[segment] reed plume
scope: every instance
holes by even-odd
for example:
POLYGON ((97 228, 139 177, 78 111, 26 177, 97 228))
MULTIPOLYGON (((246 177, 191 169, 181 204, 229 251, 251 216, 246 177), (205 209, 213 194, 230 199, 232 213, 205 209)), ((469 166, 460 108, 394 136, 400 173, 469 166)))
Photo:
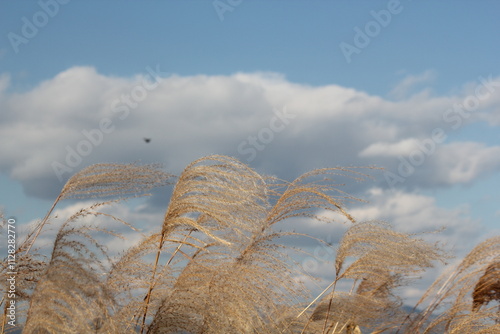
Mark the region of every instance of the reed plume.
MULTIPOLYGON (((293 279, 292 273, 297 272, 290 264, 287 254, 287 248, 278 244, 275 239, 294 233, 273 231, 274 225, 287 219, 300 217, 322 219, 314 213, 320 209, 341 212, 348 220, 353 218, 342 209, 341 196, 334 198, 330 193, 336 189, 324 177, 327 175, 342 172, 338 169, 324 169, 307 173, 290 183, 281 183, 277 180, 268 178, 266 185, 261 178, 255 179, 265 189, 256 197, 250 193, 245 196, 258 198, 251 215, 244 224, 217 224, 224 227, 217 232, 224 238, 213 238, 213 243, 206 245, 198 250, 177 280, 171 295, 167 297, 158 311, 150 328, 150 333, 187 331, 193 333, 251 333, 256 328, 265 328, 267 332, 285 330, 296 319, 290 318, 286 321, 270 317, 283 307, 298 309, 296 305, 304 291, 293 279), (273 206, 263 205, 269 201, 274 202, 273 206), (318 176, 323 176, 323 183, 318 181, 318 176)), ((253 188, 246 187, 238 192, 248 191, 253 188)))
MULTIPOLYGON (((61 227, 56 237, 50 261, 44 274, 38 283, 30 301, 30 308, 24 332, 29 333, 69 333, 73 332, 88 333, 101 328, 115 305, 113 294, 103 283, 103 276, 106 271, 103 263, 106 258, 106 252, 102 245, 90 234, 94 228, 86 226, 74 226, 74 221, 95 212, 96 205, 87 209, 83 209, 68 219, 61 227)), ((98 232, 105 232, 103 228, 98 232)))
POLYGON ((160 257, 166 238, 179 228, 189 228, 200 232, 216 242, 225 245, 232 245, 228 237, 221 236, 226 229, 225 236, 231 235, 226 231, 231 230, 236 237, 245 238, 250 228, 260 220, 266 204, 266 188, 264 179, 250 168, 235 159, 218 155, 214 155, 196 160, 187 166, 179 177, 172 194, 163 222, 148 293, 145 298, 145 306, 141 328, 144 330, 149 308, 149 302, 155 285, 156 273, 160 257))
POLYGON ((467 329, 474 328, 474 332, 498 332, 500 329, 498 309, 494 307, 484 307, 491 301, 496 300, 496 287, 499 277, 496 269, 500 253, 500 237, 496 236, 488 239, 477 245, 458 265, 451 273, 447 272, 440 276, 429 288, 417 304, 417 306, 426 301, 430 301, 426 309, 411 320, 407 328, 412 331, 423 331, 428 332, 436 329, 449 332, 463 332, 467 329), (431 315, 445 306, 445 310, 440 312, 439 316, 432 321, 427 321, 431 315))
POLYGON ((102 198, 106 197, 132 195, 138 195, 143 194, 153 188, 167 184, 172 175, 162 171, 159 165, 153 164, 148 165, 126 164, 108 164, 102 163, 89 166, 72 176, 66 183, 46 215, 27 237, 25 241, 21 244, 20 249, 27 254, 35 242, 58 202, 64 199, 102 198))
MULTIPOLYGON (((102 212, 100 208, 127 196, 134 196, 170 182, 172 175, 162 171, 155 165, 135 165, 99 164, 86 168, 69 179, 47 214, 16 250, 18 272, 16 297, 26 305, 24 333, 191 333, 195 334, 242 333, 290 334, 337 333, 359 333, 368 329, 375 333, 435 333, 500 333, 498 318, 500 255, 500 237, 494 237, 478 245, 449 276, 439 277, 416 307, 431 299, 425 311, 404 315, 398 291, 426 269, 448 258, 439 246, 427 243, 417 235, 396 232, 388 223, 376 221, 359 222, 348 212, 346 203, 358 200, 341 190, 340 176, 360 180, 367 176, 353 168, 329 168, 313 170, 290 182, 262 176, 236 159, 219 155, 213 155, 191 162, 177 179, 164 215, 157 228, 115 258, 109 256, 97 234, 105 233, 113 237, 122 237, 101 224, 100 218, 112 218, 132 228, 132 224, 102 212), (347 224, 348 228, 337 248, 330 286, 314 299, 297 278, 306 275, 290 254, 299 250, 281 241, 285 238, 305 237, 289 229, 288 223, 307 222, 312 219, 327 224, 347 224), (46 258, 33 246, 44 226, 54 219, 50 214, 61 199, 105 198, 110 200, 79 210, 59 227, 50 256, 46 258), (338 283, 342 280, 353 284, 350 291, 339 291, 338 283)), ((6 308, 5 260, 1 268, 2 307, 6 308)), ((0 211, 0 225, 6 221, 0 211)))
POLYGON ((479 279, 474 288, 472 296, 473 296, 473 301, 472 310, 475 311, 488 304, 493 301, 500 302, 500 260, 495 259, 485 270, 483 275, 479 279))
MULTIPOLYGON (((375 326, 372 319, 394 319, 394 314, 401 304, 399 298, 392 293, 393 289, 405 283, 405 279, 421 272, 425 269, 433 266, 433 261, 440 260, 444 255, 439 248, 411 235, 394 231, 387 223, 375 221, 359 222, 352 225, 344 235, 338 248, 335 260, 335 279, 322 294, 331 288, 330 296, 318 306, 314 314, 324 314, 323 333, 350 325, 361 325, 373 328, 389 328, 394 325, 383 322, 375 326), (358 285, 356 294, 340 294, 335 291, 336 285, 342 279, 351 279, 358 285), (358 312, 352 312, 352 305, 358 305, 360 299, 364 304, 378 306, 373 308, 368 307, 360 308, 358 312), (339 298, 341 298, 342 308, 334 308, 339 302, 339 298), (350 263, 346 260, 350 258, 354 260, 350 263), (341 314, 344 318, 338 319, 341 314)), ((312 320, 319 319, 317 315, 312 320)))

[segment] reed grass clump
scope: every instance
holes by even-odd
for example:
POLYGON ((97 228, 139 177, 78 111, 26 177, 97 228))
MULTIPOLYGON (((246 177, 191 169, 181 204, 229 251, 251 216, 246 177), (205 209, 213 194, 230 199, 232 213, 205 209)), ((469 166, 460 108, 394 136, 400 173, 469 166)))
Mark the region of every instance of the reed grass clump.
MULTIPOLYGON (((45 217, 39 221, 16 248, 17 278, 16 300, 19 306, 18 326, 25 333, 286 333, 491 333, 498 332, 498 304, 500 297, 500 239, 495 237, 480 244, 447 276, 440 277, 430 288, 416 307, 427 303, 423 311, 404 312, 399 292, 424 271, 447 259, 447 255, 436 244, 430 244, 419 236, 395 231, 390 224, 378 221, 357 221, 349 212, 347 203, 357 199, 343 192, 337 179, 347 177, 357 182, 367 176, 354 168, 327 168, 310 171, 290 182, 261 175, 234 158, 213 154, 190 163, 177 178, 155 165, 121 164, 98 164, 86 168, 69 179, 45 217), (290 246, 290 238, 308 238, 303 234, 295 233, 288 224, 312 220, 325 224, 346 224, 347 230, 332 253, 331 284, 319 295, 313 297, 299 278, 310 277, 295 260, 294 253, 305 254, 306 250, 290 246), (103 208, 131 197, 140 196, 152 189, 172 183, 173 188, 162 219, 155 229, 117 256, 108 253, 102 238, 125 238, 108 224, 111 218, 137 234, 134 224, 106 213, 103 208), (93 199, 103 200, 83 208, 61 223, 52 213, 58 202, 67 199, 93 199), (51 251, 46 253, 37 241, 42 234, 46 239, 55 232, 51 251), (352 287, 346 291, 338 288, 349 281, 352 287)), ((6 280, 9 271, 4 262, 1 271, 2 334, 14 330, 7 322, 8 288, 6 280)))

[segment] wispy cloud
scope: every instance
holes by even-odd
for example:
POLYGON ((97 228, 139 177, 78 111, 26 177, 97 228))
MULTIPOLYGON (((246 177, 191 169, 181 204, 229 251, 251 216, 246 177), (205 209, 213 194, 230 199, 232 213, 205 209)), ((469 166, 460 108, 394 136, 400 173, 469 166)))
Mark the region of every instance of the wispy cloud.
POLYGON ((430 83, 436 79, 436 73, 431 70, 427 70, 422 73, 415 75, 408 75, 402 80, 390 91, 389 96, 396 99, 400 99, 407 98, 411 93, 416 93, 415 89, 420 86, 424 84, 430 83))

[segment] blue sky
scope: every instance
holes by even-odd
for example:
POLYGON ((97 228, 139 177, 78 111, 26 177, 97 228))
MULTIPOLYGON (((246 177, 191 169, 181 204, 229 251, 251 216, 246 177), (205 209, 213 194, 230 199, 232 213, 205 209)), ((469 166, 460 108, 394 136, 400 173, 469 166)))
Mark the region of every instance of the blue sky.
MULTIPOLYGON (((219 1, 232 8, 219 15, 212 1, 38 1, 0 1, 0 204, 7 216, 14 215, 24 223, 43 216, 64 183, 55 178, 53 161, 64 162, 68 147, 76 149, 84 138, 81 131, 94 129, 105 116, 113 119, 114 128, 72 171, 97 162, 161 162, 172 173, 179 173, 188 162, 207 154, 217 153, 233 155, 260 171, 290 179, 309 169, 335 165, 384 166, 386 172, 375 172, 373 181, 347 186, 347 190, 370 202, 352 209, 365 219, 386 219, 400 229, 414 231, 449 225, 448 242, 460 251, 470 250, 477 241, 499 231, 500 137, 499 2, 495 1, 226 1, 219 1), (159 69, 158 85, 122 122, 112 104, 146 80, 154 80, 148 69, 159 69), (293 115, 250 160, 251 136, 262 136, 278 113, 293 115), (413 153, 414 171, 390 186, 387 171, 397 176, 402 159, 408 161, 413 153), (437 128, 447 136, 443 142, 434 142, 432 152, 426 153, 418 145, 429 141, 437 128), (33 36, 26 36, 26 21, 32 22, 42 20, 33 36), (463 114, 446 110, 463 103, 472 103, 463 114), (356 44, 358 31, 369 34, 367 45, 356 44), (341 48, 343 42, 358 49, 347 58, 341 48), (388 15, 383 25, 373 17, 388 15), (146 136, 153 139, 146 147, 141 138, 146 136)), ((143 205, 161 215, 163 200, 150 200, 143 205)))
POLYGON ((21 87, 39 82, 74 65, 94 65, 100 73, 114 75, 132 75, 143 70, 144 64, 161 63, 166 70, 180 75, 207 74, 231 74, 238 71, 270 71, 283 73, 293 82, 321 85, 333 83, 366 91, 373 94, 385 95, 402 75, 420 73, 430 69, 438 71, 435 89, 442 94, 458 88, 464 83, 490 72, 497 67, 496 56, 500 50, 495 38, 499 25, 496 15, 500 6, 496 1, 484 1, 473 3, 469 1, 435 2, 400 1, 401 12, 392 16, 390 24, 382 30, 359 55, 353 55, 353 61, 348 67, 338 45, 343 41, 353 44, 354 27, 362 27, 373 19, 369 11, 386 9, 389 1, 358 1, 355 5, 346 1, 291 1, 286 3, 279 1, 243 1, 231 11, 224 12, 224 21, 220 21, 212 3, 208 1, 186 1, 109 2, 101 3, 74 1, 60 6, 59 10, 28 44, 20 45, 18 54, 13 53, 6 35, 10 32, 20 33, 23 16, 30 18, 41 8, 35 1, 17 2, 3 1, 0 26, 3 32, 2 45, 9 53, 3 57, 2 67, 13 74, 27 72, 28 78, 18 80, 21 87))

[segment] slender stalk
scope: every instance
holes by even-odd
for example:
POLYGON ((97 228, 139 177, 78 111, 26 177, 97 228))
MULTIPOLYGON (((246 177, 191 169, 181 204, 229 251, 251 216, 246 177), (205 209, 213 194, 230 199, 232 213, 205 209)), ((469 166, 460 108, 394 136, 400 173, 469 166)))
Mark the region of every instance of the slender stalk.
MULTIPOLYGON (((348 323, 349 322, 345 322, 341 328, 339 329, 339 333, 342 333, 345 328, 347 327, 348 323)), ((334 329, 332 332, 332 334, 335 334, 336 333, 336 329, 338 326, 338 322, 339 324, 338 320, 335 325, 336 326, 333 326, 333 323, 329 328, 329 329, 333 327, 334 327, 334 329)))
POLYGON ((161 236, 155 260, 155 262, 148 292, 145 299, 145 306, 141 327, 141 334, 143 333, 145 327, 145 323, 149 304, 152 292, 154 286, 154 282, 157 268, 162 247, 163 246, 165 233, 162 233, 161 236))
MULTIPOLYGON (((333 333, 335 333, 339 323, 340 322, 336 321, 334 327, 333 324, 329 328, 329 329, 333 326, 332 334, 333 333)), ((343 327, 342 328, 343 330, 343 327)))
MULTIPOLYGON (((434 296, 433 300, 432 300, 424 311, 419 313, 415 319, 409 325, 416 324, 416 327, 412 328, 417 329, 426 321, 430 314, 432 314, 437 307, 442 301, 442 295, 443 291, 448 285, 451 280, 456 277, 458 272, 456 268, 450 275, 438 291, 434 296)), ((416 310, 424 298, 421 298, 413 308, 411 312, 407 315, 403 321, 399 326, 395 334, 398 334, 406 322, 410 317, 412 313, 416 310)))
POLYGON ((35 230, 36 232, 34 236, 28 242, 28 246, 25 252, 25 256, 28 253, 36 240, 41 231, 43 227, 47 222, 50 215, 61 198, 62 197, 62 193, 61 192, 54 202, 52 206, 46 215, 36 228, 35 230))
POLYGON ((331 294, 330 300, 329 301, 328 308, 326 313, 325 320, 322 333, 326 333, 327 324, 329 315, 331 308, 332 303, 334 296, 336 284, 338 280, 338 278, 336 278, 334 282, 333 287, 331 294))
MULTIPOLYGON (((308 321, 304 327, 301 332, 301 334, 304 334, 305 332, 305 331, 311 322, 312 321, 312 317, 309 317, 308 321)), ((289 326, 287 326, 281 333, 285 332, 283 331, 287 329, 288 329, 289 326)))
POLYGON ((333 286, 336 284, 336 281, 334 281, 319 294, 313 301, 298 314, 296 318, 298 318, 305 312, 320 298, 333 286))
MULTIPOLYGON (((149 304, 153 288, 154 290, 155 282, 154 283, 157 266, 159 261, 159 258, 164 241, 164 235, 163 232, 160 240, 159 247, 156 256, 155 263, 149 289, 145 299, 145 309, 142 322, 141 329, 141 334, 142 334, 145 327, 145 322, 147 314, 149 304)), ((179 244, 168 261, 167 261, 166 265, 169 265, 184 243, 193 231, 191 229, 184 239, 183 242, 179 243, 179 244)))

